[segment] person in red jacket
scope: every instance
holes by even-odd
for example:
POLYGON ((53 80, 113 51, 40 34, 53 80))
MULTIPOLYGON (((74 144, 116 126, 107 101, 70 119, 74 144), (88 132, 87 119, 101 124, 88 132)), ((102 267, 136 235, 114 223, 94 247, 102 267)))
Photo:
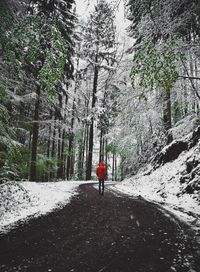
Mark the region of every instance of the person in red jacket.
POLYGON ((105 167, 103 162, 100 162, 99 166, 97 167, 96 172, 99 182, 99 194, 102 193, 103 196, 104 190, 104 181, 106 177, 107 173, 107 171, 105 167), (101 192, 101 187, 102 187, 102 191, 101 192))

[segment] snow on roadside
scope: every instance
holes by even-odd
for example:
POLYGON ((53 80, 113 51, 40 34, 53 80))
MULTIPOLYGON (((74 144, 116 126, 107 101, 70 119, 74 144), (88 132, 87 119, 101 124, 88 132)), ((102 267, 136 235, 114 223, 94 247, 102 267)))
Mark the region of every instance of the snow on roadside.
POLYGON ((18 182, 10 181, 0 185, 0 231, 5 232, 12 228, 20 220, 25 220, 29 217, 32 216, 36 217, 49 212, 55 209, 63 206, 70 202, 70 199, 74 196, 78 194, 78 187, 82 182, 72 182, 67 181, 42 183, 36 182, 18 182))
POLYGON ((150 171, 144 171, 144 169, 136 175, 119 183, 111 187, 112 190, 118 191, 126 194, 132 196, 140 196, 150 201, 161 204, 167 209, 172 212, 182 220, 186 222, 191 225, 195 229, 200 231, 200 194, 198 190, 192 194, 183 193, 185 185, 180 183, 180 178, 183 174, 185 170, 186 166, 185 164, 186 160, 196 152, 196 148, 193 148, 189 151, 183 152, 177 159, 172 162, 167 163, 153 171, 148 173, 150 171))
POLYGON ((197 122, 198 124, 198 117, 195 115, 189 115, 182 119, 178 122, 177 121, 176 125, 172 128, 170 130, 173 136, 174 141, 175 140, 179 139, 179 140, 183 139, 187 136, 191 136, 190 135, 194 130, 196 127, 197 122))

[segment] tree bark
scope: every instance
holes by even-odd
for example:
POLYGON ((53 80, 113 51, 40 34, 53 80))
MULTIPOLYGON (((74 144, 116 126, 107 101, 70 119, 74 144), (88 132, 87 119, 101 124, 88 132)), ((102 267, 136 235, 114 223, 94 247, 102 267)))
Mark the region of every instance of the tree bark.
MULTIPOLYGON (((55 145, 56 131, 56 116, 53 121, 54 121, 53 124, 53 134, 52 141, 51 154, 51 158, 54 159, 55 155, 55 145)), ((55 173, 51 171, 50 174, 50 178, 53 178, 55 175, 55 173)))
POLYGON ((57 162, 58 160, 57 167, 58 167, 57 172, 57 178, 60 179, 61 177, 61 170, 60 172, 61 166, 61 143, 62 133, 61 128, 59 123, 58 133, 58 137, 57 152, 57 162))
POLYGON ((70 180, 71 168, 71 158, 72 154, 70 153, 72 153, 73 145, 73 135, 70 134, 69 139, 68 151, 67 160, 67 165, 66 176, 67 180, 70 180))
MULTIPOLYGON (((59 178, 65 179, 65 163, 66 157, 64 153, 65 143, 65 134, 66 132, 64 127, 62 130, 62 132, 61 147, 60 162, 59 166, 58 173, 59 178)), ((68 102, 68 96, 69 95, 65 94, 65 102, 64 107, 65 109, 68 102)), ((64 121, 65 123, 67 113, 66 112, 65 110, 64 117, 64 121)))
POLYGON ((58 118, 59 122, 58 133, 58 138, 57 155, 58 166, 57 173, 57 178, 60 179, 61 177, 61 150, 62 146, 61 148, 62 140, 61 141, 62 137, 62 130, 61 126, 62 116, 63 103, 62 102, 63 98, 61 94, 59 94, 59 112, 60 110, 58 118))
MULTIPOLYGON (((47 157, 50 158, 50 152, 51 138, 51 130, 52 132, 51 122, 49 125, 49 133, 48 137, 47 150, 47 157)), ((50 109, 50 120, 52 120, 52 109, 50 109)))
POLYGON ((82 168, 82 172, 85 172, 83 171, 84 165, 84 160, 86 157, 86 148, 87 134, 87 124, 84 129, 84 138, 83 142, 82 157, 82 162, 81 166, 82 168))
POLYGON ((65 140, 64 142, 65 133, 65 129, 63 129, 62 133, 61 148, 60 162, 58 172, 58 178, 64 179, 65 178, 64 175, 64 148, 65 140))
POLYGON ((106 167, 108 164, 108 157, 107 144, 107 139, 105 139, 105 161, 106 167))
MULTIPOLYGON (((86 180, 91 180, 92 168, 93 149, 93 145, 94 129, 94 116, 93 118, 92 116, 91 121, 89 136, 89 146, 87 162, 86 173, 86 180)), ((95 65, 94 69, 94 73, 93 90, 92 105, 92 109, 94 109, 96 101, 96 95, 98 80, 98 71, 99 71, 97 66, 95 65)), ((98 59, 97 54, 95 59, 96 63, 98 63, 98 59)))
POLYGON ((100 136, 100 142, 99 157, 99 163, 104 160, 103 155, 103 133, 101 129, 100 136))
POLYGON ((114 181, 114 180, 115 172, 114 174, 115 170, 115 156, 113 153, 112 160, 112 181, 114 181))
POLYGON ((166 137, 167 143, 168 144, 173 140, 172 136, 169 132, 169 129, 171 129, 172 122, 171 121, 171 95, 170 90, 166 90, 164 91, 163 108, 163 118, 164 128, 166 133, 166 137))
MULTIPOLYGON (((50 158, 50 153, 51 139, 52 127, 50 122, 49 124, 48 136, 47 147, 47 156, 49 160, 50 158)), ((47 167, 48 169, 45 175, 45 181, 49 181, 50 175, 49 176, 50 171, 50 167, 48 165, 47 167)), ((52 120, 52 109, 50 109, 50 120, 52 120)))
POLYGON ((69 138, 68 157, 67 155, 67 180, 69 180, 72 176, 74 173, 74 169, 73 156, 73 152, 74 136, 74 125, 75 117, 74 119, 75 109, 75 98, 74 98, 72 110, 71 125, 71 130, 69 138))
MULTIPOLYGON (((85 172, 87 172, 87 165, 89 150, 89 127, 90 126, 86 125, 86 132, 85 147, 85 161, 86 159, 85 166, 85 172)), ((86 180, 86 177, 85 178, 86 180)))
POLYGON ((115 181, 117 181, 117 158, 115 154, 115 181))
POLYGON ((39 122, 39 115, 40 97, 40 88, 41 87, 37 86, 37 99, 36 99, 34 112, 33 123, 32 141, 31 156, 30 176, 30 181, 37 181, 37 151, 38 139, 39 125, 38 120, 39 122))
POLYGON ((78 179, 81 180, 83 179, 83 168, 84 154, 85 144, 84 146, 85 140, 84 133, 85 133, 83 130, 81 139, 79 139, 78 144, 78 164, 77 166, 78 170, 77 168, 78 172, 78 179))
POLYGON ((91 180, 92 166, 93 144, 93 138, 94 130, 93 132, 94 124, 94 120, 92 117, 92 122, 90 126, 89 135, 89 143, 88 156, 87 160, 86 175, 86 180, 91 180))

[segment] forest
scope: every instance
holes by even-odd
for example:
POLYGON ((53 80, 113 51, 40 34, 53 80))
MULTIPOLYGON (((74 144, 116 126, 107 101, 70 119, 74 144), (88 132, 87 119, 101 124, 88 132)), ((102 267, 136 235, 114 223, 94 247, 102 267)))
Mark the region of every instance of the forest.
POLYGON ((77 15, 76 0, 0 0, 0 181, 13 180, 47 181, 64 180, 94 180, 96 164, 104 160, 109 173, 109 179, 121 180, 130 175, 137 173, 140 168, 155 160, 162 149, 173 141, 172 129, 185 118, 191 117, 196 128, 200 123, 200 3, 196 0, 119 0, 112 1, 100 0, 96 1, 92 10, 85 16, 77 15), (119 6, 123 6, 123 11, 126 22, 125 37, 120 38, 116 18, 119 6))

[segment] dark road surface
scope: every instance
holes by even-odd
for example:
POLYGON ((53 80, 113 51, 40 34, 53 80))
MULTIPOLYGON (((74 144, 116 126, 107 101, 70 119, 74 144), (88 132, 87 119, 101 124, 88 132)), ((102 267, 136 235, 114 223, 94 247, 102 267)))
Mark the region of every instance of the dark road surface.
POLYGON ((134 200, 123 196, 119 197, 106 190, 104 196, 99 195, 97 190, 90 185, 82 185, 80 188, 80 194, 72 199, 71 203, 62 209, 36 219, 32 219, 27 223, 18 227, 7 234, 0 235, 0 272, 7 272, 23 271, 34 272, 73 272, 84 272, 88 271, 93 272, 167 272, 200 272, 200 259, 197 254, 198 248, 192 231, 172 217, 164 215, 156 206, 139 199, 134 200))

